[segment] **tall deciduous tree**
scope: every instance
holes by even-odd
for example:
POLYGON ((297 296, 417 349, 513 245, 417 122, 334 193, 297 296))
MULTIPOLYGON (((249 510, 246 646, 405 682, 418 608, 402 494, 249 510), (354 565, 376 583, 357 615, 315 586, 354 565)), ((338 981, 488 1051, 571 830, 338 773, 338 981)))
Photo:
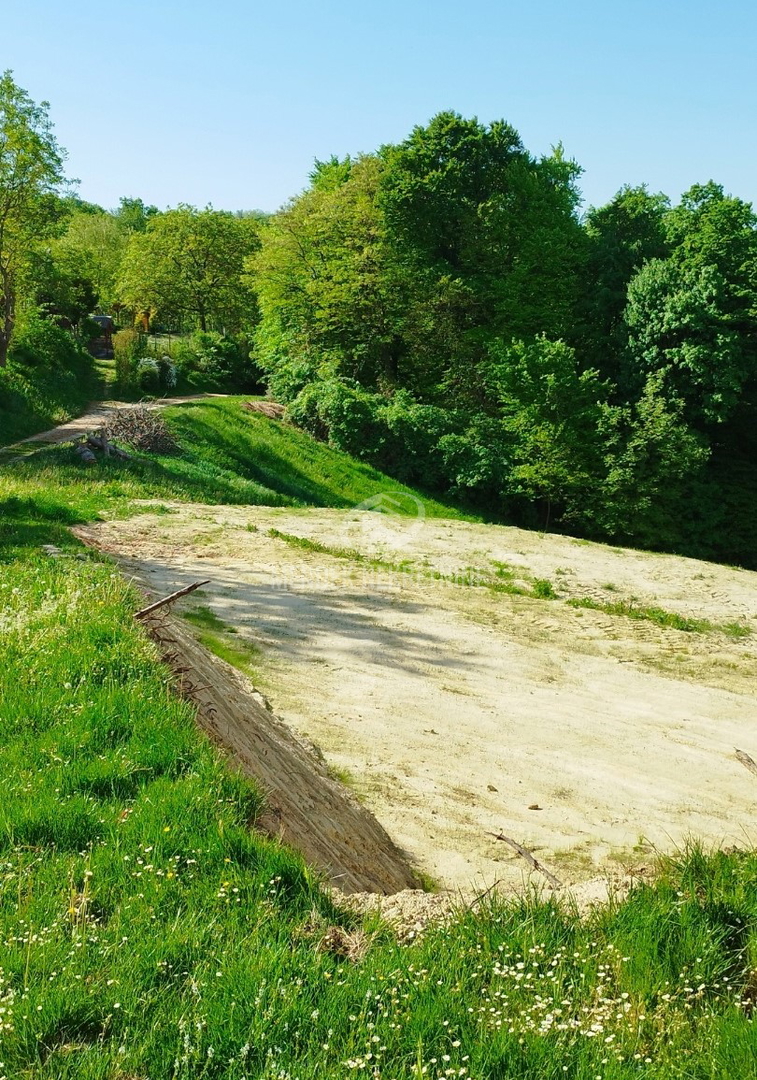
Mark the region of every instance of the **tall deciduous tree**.
POLYGON ((151 217, 144 232, 132 234, 121 268, 119 290, 121 300, 134 311, 151 310, 161 318, 179 325, 191 324, 203 330, 216 329, 234 333, 250 324, 255 312, 254 296, 241 280, 245 260, 259 247, 259 227, 253 218, 239 218, 231 213, 182 205, 177 208, 151 217))
POLYGON ((700 427, 727 420, 740 400, 745 386, 757 384, 757 218, 750 204, 725 194, 721 186, 710 183, 693 187, 666 216, 665 225, 671 255, 665 260, 652 260, 640 269, 629 285, 625 322, 628 329, 628 356, 631 384, 643 385, 650 372, 666 371, 666 383, 683 400, 685 415, 700 427))
POLYGON ((598 367, 605 376, 623 382, 623 361, 627 338, 627 329, 623 316, 627 301, 628 286, 635 273, 649 260, 665 258, 671 252, 666 230, 666 215, 669 210, 669 200, 663 194, 651 194, 643 187, 623 187, 606 206, 589 209, 585 221, 586 244, 580 321, 578 333, 570 336, 577 340, 586 361, 598 367))
POLYGON ((580 169, 557 148, 550 156, 536 161, 524 148, 517 132, 503 120, 487 125, 448 111, 435 116, 426 127, 417 127, 402 144, 384 148, 380 199, 394 256, 405 277, 412 298, 415 317, 408 320, 408 331, 425 321, 423 336, 436 356, 440 382, 475 392, 478 365, 484 359, 487 341, 531 338, 542 332, 553 338, 562 336, 571 324, 576 296, 576 264, 583 238, 575 211, 579 197, 575 185, 580 169), (430 327, 424 316, 429 310, 439 313, 430 327), (432 331, 442 329, 441 338, 432 331))
POLYGON ((261 362, 271 370, 278 393, 288 398, 317 376, 318 369, 327 366, 332 374, 353 379, 368 387, 396 382, 402 347, 400 335, 402 309, 387 250, 377 198, 382 163, 373 155, 350 161, 317 163, 310 188, 264 226, 262 249, 248 264, 264 318, 258 335, 261 362))
POLYGON ((69 220, 66 232, 53 244, 52 253, 64 272, 75 280, 89 281, 101 310, 108 310, 116 299, 116 284, 129 235, 112 214, 75 212, 69 220))
POLYGON ((145 231, 150 220, 159 213, 158 208, 153 205, 146 205, 141 198, 121 197, 118 209, 113 212, 113 216, 121 228, 128 233, 145 231))
POLYGON ((54 136, 46 102, 35 104, 26 92, 16 84, 9 70, 0 79, 0 367, 5 366, 16 319, 19 291, 29 268, 30 256, 37 245, 57 224, 59 216, 55 195, 64 183, 63 170, 64 154, 54 136))

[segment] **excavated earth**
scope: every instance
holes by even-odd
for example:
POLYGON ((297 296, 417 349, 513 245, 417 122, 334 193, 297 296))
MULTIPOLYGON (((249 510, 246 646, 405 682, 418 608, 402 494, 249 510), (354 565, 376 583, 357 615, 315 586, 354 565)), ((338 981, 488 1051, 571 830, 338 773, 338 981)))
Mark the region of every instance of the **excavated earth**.
MULTIPOLYGON (((77 528, 78 536, 115 556, 127 574, 155 594, 164 595, 204 577, 212 582, 176 607, 214 625, 215 643, 247 653, 253 681, 291 732, 319 745, 331 777, 338 776, 392 837, 386 850, 404 866, 402 851, 416 868, 448 889, 469 897, 493 886, 519 887, 530 866, 497 835, 509 835, 565 882, 593 882, 642 871, 655 850, 672 851, 694 837, 711 846, 756 845, 757 778, 735 755, 736 748, 757 759, 757 574, 677 557, 643 553, 510 528, 455 521, 399 518, 364 510, 299 510, 164 504, 144 506, 141 516, 77 528), (693 633, 618 614, 571 607, 568 599, 586 599, 606 605, 626 601, 706 621, 693 633), (501 588, 534 589, 534 581, 550 581, 556 600, 510 594, 501 588)), ((285 784, 294 805, 303 798, 289 777, 285 784)), ((408 885, 398 883, 367 885, 387 893, 408 885)), ((214 736, 235 748, 233 730, 214 736)), ((310 829, 307 811, 294 831, 310 829)), ((330 829, 310 814, 316 832, 330 829)))

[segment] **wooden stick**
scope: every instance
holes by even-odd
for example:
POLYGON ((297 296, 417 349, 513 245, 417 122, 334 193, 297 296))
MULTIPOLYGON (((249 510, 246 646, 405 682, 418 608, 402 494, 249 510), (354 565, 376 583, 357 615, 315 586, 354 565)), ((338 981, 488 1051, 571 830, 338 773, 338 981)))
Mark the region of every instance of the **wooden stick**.
POLYGON ((211 579, 195 582, 169 595, 142 609, 134 614, 134 619, 143 619, 159 609, 165 606, 205 585, 209 584, 211 579))
POLYGON ((513 839, 502 833, 497 834, 493 833, 488 833, 497 840, 505 842, 509 845, 536 870, 542 873, 554 889, 559 889, 563 888, 563 884, 533 856, 533 854, 513 839))
POLYGON ((757 775, 757 764, 751 756, 742 750, 735 749, 735 756, 749 771, 757 775))

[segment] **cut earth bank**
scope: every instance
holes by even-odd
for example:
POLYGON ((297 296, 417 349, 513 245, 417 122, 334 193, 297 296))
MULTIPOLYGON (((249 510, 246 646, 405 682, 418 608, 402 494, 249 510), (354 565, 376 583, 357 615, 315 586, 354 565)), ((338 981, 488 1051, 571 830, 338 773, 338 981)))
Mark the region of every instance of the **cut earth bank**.
POLYGON ((400 846, 438 884, 470 896, 496 883, 520 885, 529 868, 513 851, 491 834, 505 833, 529 849, 562 880, 575 882, 644 865, 655 849, 670 851, 692 837, 723 847, 756 845, 757 780, 734 755, 736 747, 757 758, 757 573, 671 556, 643 553, 510 528, 455 521, 408 519, 361 511, 221 507, 175 503, 133 517, 77 528, 78 535, 118 558, 127 574, 160 595, 200 578, 213 579, 182 608, 250 664, 254 680, 286 723, 318 744, 336 774, 346 779, 400 846), (663 625, 666 611, 686 618, 688 631, 663 625), (569 600, 588 601, 605 609, 571 607, 569 600))

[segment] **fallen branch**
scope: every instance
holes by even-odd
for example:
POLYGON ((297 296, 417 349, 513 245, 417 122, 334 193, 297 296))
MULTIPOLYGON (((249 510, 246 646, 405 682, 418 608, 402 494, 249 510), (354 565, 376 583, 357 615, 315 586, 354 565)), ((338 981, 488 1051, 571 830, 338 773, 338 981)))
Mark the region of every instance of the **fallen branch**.
POLYGON ((756 775, 757 775, 757 764, 751 756, 742 750, 735 749, 735 756, 749 771, 756 775))
POLYGON ((82 463, 90 465, 96 463, 96 458, 91 449, 84 445, 75 447, 75 452, 81 459, 82 463))
POLYGON ((86 441, 86 445, 93 450, 101 450, 107 458, 112 455, 121 460, 130 460, 130 455, 109 441, 104 431, 102 434, 88 434, 86 441))
POLYGON ((488 833, 497 840, 505 842, 509 845, 536 870, 543 874, 554 889, 559 889, 563 888, 563 884, 533 856, 533 854, 513 839, 502 833, 497 834, 493 833, 488 833))
POLYGON ((156 611, 170 604, 179 598, 188 594, 205 585, 209 584, 211 579, 195 582, 169 595, 138 611, 134 615, 134 619, 144 619, 156 611))

